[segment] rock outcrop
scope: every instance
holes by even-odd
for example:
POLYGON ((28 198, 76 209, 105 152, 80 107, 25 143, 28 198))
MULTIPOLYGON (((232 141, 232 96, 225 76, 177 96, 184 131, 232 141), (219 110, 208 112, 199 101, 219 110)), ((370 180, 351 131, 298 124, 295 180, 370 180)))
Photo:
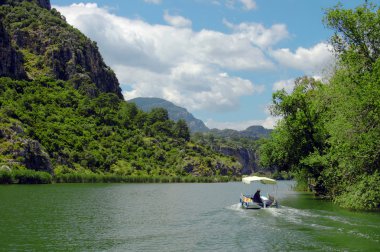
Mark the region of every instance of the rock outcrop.
POLYGON ((10 37, 5 29, 1 20, 0 21, 0 59, 1 57, 0 64, 0 78, 5 76, 10 77, 14 79, 22 79, 26 78, 26 74, 23 65, 22 55, 15 50, 12 46, 10 37))
POLYGON ((242 165, 241 173, 242 175, 246 175, 251 174, 258 171, 258 166, 257 162, 256 153, 252 150, 245 148, 241 147, 239 148, 225 147, 219 147, 215 150, 225 155, 235 157, 238 162, 242 165))
POLYGON ((29 169, 48 172, 53 173, 52 163, 49 156, 43 149, 41 145, 38 141, 23 137, 24 132, 21 126, 17 124, 13 123, 7 127, 2 126, 0 129, 0 143, 5 141, 11 144, 7 144, 2 148, 0 148, 0 155, 7 157, 6 160, 1 160, 5 164, 10 164, 8 165, 17 164, 22 165, 29 169))

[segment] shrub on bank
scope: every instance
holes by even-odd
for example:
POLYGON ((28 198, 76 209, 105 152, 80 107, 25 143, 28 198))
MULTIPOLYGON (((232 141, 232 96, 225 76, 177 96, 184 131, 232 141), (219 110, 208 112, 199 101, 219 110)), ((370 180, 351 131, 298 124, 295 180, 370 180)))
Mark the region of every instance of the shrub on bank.
POLYGON ((13 183, 12 176, 11 172, 3 170, 1 170, 0 173, 0 184, 9 184, 13 183))
POLYGON ((75 173, 68 173, 64 174, 59 174, 54 177, 54 181, 57 183, 205 183, 222 182, 226 182, 230 181, 230 178, 226 176, 212 177, 203 177, 187 176, 183 177, 177 176, 156 176, 140 175, 142 176, 131 175, 127 176, 114 174, 101 174, 75 173))
POLYGON ((374 174, 370 175, 365 174, 361 176, 359 181, 348 186, 345 192, 335 198, 334 201, 343 207, 356 210, 380 210, 380 173, 376 171, 374 174))
POLYGON ((0 171, 0 184, 47 184, 52 183, 52 177, 49 173, 45 172, 30 170, 18 170, 6 171, 2 170, 4 171, 0 171))
POLYGON ((26 169, 15 169, 10 171, 2 170, 0 172, 0 184, 38 184, 61 183, 216 183, 221 182, 236 181, 236 178, 232 178, 227 176, 213 176, 209 177, 201 176, 160 176, 138 175, 127 175, 129 176, 108 173, 106 174, 82 172, 60 173, 53 176, 46 172, 44 172, 26 169))
POLYGON ((30 170, 15 170, 11 172, 12 174, 14 183, 23 184, 47 184, 52 183, 52 177, 49 173, 45 172, 30 170))

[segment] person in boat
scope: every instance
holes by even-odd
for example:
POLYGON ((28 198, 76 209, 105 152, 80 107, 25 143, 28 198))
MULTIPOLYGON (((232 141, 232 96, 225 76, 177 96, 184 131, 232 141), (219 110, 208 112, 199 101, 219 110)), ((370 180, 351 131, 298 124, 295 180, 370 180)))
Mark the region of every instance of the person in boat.
POLYGON ((260 195, 260 189, 258 189, 254 195, 252 199, 253 201, 257 203, 262 204, 263 202, 260 195))

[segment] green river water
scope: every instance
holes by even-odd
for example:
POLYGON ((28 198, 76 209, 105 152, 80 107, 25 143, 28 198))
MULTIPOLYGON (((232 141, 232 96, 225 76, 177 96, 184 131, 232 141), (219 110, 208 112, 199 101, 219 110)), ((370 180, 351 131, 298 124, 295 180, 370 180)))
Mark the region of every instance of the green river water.
POLYGON ((240 193, 255 191, 256 187, 239 183, 191 184, 64 184, 42 185, 8 185, 0 186, 0 251, 7 251, 380 251, 380 213, 353 212, 338 208, 329 202, 314 199, 310 194, 298 193, 291 190, 292 181, 279 182, 277 194, 281 207, 277 209, 247 210, 241 209, 238 203, 240 193))

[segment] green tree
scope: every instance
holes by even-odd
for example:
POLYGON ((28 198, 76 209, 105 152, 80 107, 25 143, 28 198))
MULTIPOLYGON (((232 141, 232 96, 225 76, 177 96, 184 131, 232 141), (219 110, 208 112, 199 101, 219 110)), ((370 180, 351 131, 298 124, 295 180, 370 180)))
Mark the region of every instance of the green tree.
POLYGON ((190 133, 189 129, 185 120, 181 119, 177 121, 174 126, 174 136, 184 139, 185 141, 189 141, 190 139, 190 133))
POLYGON ((380 30, 379 26, 380 22, 380 16, 378 8, 375 4, 366 2, 364 5, 360 6, 353 10, 351 9, 343 9, 341 4, 331 9, 327 10, 324 20, 326 26, 335 32, 331 39, 331 42, 335 51, 343 64, 353 65, 355 63, 359 63, 363 65, 368 69, 372 69, 372 64, 376 62, 380 54, 380 30))
POLYGON ((269 140, 265 142, 260 148, 261 164, 268 167, 276 168, 279 170, 293 170, 298 171, 303 175, 299 179, 306 180, 311 178, 318 180, 323 167, 319 164, 312 162, 308 158, 310 154, 321 155, 324 151, 326 134, 321 119, 324 109, 318 102, 318 95, 322 86, 320 82, 308 77, 303 77, 296 80, 293 92, 289 94, 282 90, 273 94, 272 115, 282 117, 281 121, 269 140))
POLYGON ((330 136, 328 141, 331 146, 327 156, 329 163, 323 174, 323 178, 330 195, 343 205, 349 207, 356 207, 354 202, 348 199, 352 198, 361 199, 364 208, 372 208, 380 205, 379 198, 372 195, 380 195, 380 187, 374 183, 379 180, 380 158, 380 111, 380 62, 379 58, 380 48, 380 12, 379 7, 373 4, 367 3, 352 10, 345 10, 338 6, 328 11, 324 21, 327 26, 335 31, 335 35, 332 39, 334 49, 338 56, 338 68, 331 80, 325 97, 331 101, 328 111, 326 121, 326 126, 330 136), (362 194, 363 185, 369 185, 370 193, 362 194))
POLYGON ((309 78, 298 79, 294 90, 290 95, 281 90, 273 95, 273 114, 282 117, 281 121, 273 133, 270 139, 262 145, 261 149, 263 165, 274 165, 286 169, 292 169, 298 173, 298 179, 305 184, 310 178, 316 185, 318 190, 328 196, 341 205, 350 208, 375 209, 380 207, 380 187, 379 183, 380 155, 380 62, 379 58, 380 48, 380 8, 367 2, 353 10, 345 10, 339 5, 327 11, 324 23, 336 33, 331 40, 337 59, 335 71, 330 79, 328 85, 324 85, 309 78))

